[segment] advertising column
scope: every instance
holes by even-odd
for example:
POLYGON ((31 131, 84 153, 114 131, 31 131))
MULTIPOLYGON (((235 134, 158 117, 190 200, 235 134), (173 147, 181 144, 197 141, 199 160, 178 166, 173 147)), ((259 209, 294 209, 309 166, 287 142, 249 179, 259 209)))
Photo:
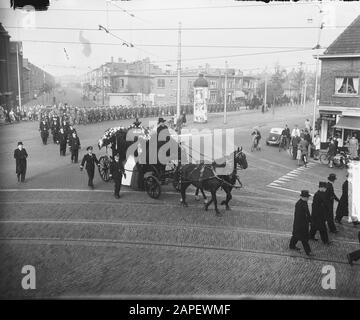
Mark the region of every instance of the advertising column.
POLYGON ((194 122, 199 123, 206 123, 207 121, 207 110, 208 88, 208 83, 206 79, 205 80, 202 74, 200 74, 198 79, 194 82, 194 113, 193 111, 194 117, 194 122))

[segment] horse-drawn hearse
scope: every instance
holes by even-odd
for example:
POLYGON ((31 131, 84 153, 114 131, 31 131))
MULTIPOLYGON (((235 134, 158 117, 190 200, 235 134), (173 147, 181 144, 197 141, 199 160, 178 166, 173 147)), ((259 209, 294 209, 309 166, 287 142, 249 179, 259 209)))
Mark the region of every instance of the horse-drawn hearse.
MULTIPOLYGON (((99 158, 99 173, 103 181, 107 182, 111 180, 110 175, 110 164, 116 154, 120 154, 120 161, 124 162, 128 161, 130 156, 134 158, 134 166, 130 169, 125 168, 125 170, 130 172, 133 177, 132 181, 136 188, 147 192, 150 197, 156 199, 160 197, 162 188, 161 185, 172 183, 177 192, 180 190, 178 174, 178 164, 181 158, 180 154, 175 157, 170 158, 167 164, 165 165, 156 160, 151 162, 150 158, 154 159, 154 155, 150 152, 155 151, 155 156, 157 156, 159 149, 163 146, 166 141, 158 141, 153 151, 151 148, 150 140, 157 139, 158 134, 156 130, 133 125, 128 127, 117 127, 106 130, 103 136, 98 143, 99 149, 106 146, 106 154, 110 146, 112 153, 111 157, 107 154, 99 158)), ((171 143, 178 146, 174 139, 171 143)), ((177 149, 181 152, 180 148, 177 149)))
POLYGON ((166 139, 159 139, 161 131, 157 127, 150 129, 135 124, 128 127, 119 127, 107 129, 98 143, 99 150, 106 146, 106 155, 99 157, 99 172, 102 179, 107 182, 111 180, 110 175, 110 164, 116 154, 120 155, 120 159, 125 165, 125 170, 132 172, 132 184, 138 189, 146 191, 150 197, 156 199, 160 197, 162 190, 162 186, 171 183, 176 190, 181 193, 181 201, 183 206, 187 206, 186 199, 186 190, 191 184, 197 188, 196 195, 200 189, 205 201, 206 197, 204 190, 211 192, 211 200, 205 203, 205 210, 207 210, 210 204, 214 203, 216 214, 220 215, 217 205, 216 191, 222 188, 226 194, 226 199, 220 203, 226 206, 226 210, 230 209, 228 204, 232 197, 231 193, 232 189, 243 187, 236 171, 240 169, 246 169, 248 165, 245 155, 241 148, 237 148, 221 161, 202 161, 194 163, 189 146, 185 146, 174 131, 171 135, 167 127, 163 128, 166 139), (134 165, 129 169, 126 164, 132 157, 134 165), (166 154, 165 159, 160 157, 160 151, 166 154), (112 152, 111 156, 107 155, 109 147, 112 152))

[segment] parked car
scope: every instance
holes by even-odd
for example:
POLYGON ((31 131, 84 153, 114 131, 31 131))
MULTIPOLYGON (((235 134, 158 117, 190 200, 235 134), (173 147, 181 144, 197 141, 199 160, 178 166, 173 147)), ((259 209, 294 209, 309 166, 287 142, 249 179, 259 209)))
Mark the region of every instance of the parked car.
POLYGON ((283 128, 272 128, 270 131, 270 132, 267 139, 266 140, 266 145, 278 145, 280 144, 280 140, 281 134, 283 130, 283 128))

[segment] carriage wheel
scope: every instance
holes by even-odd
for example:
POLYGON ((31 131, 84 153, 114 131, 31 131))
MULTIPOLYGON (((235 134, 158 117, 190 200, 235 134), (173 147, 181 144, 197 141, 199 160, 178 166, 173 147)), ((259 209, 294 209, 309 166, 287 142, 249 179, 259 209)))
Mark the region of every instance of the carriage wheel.
POLYGON ((106 156, 101 156, 99 160, 100 166, 98 167, 100 176, 101 176, 102 180, 106 182, 110 181, 110 176, 109 178, 110 170, 110 159, 106 156))
POLYGON ((150 176, 146 178, 145 183, 145 187, 146 191, 150 197, 154 199, 158 199, 160 197, 161 193, 161 186, 159 181, 156 177, 152 176, 150 176))

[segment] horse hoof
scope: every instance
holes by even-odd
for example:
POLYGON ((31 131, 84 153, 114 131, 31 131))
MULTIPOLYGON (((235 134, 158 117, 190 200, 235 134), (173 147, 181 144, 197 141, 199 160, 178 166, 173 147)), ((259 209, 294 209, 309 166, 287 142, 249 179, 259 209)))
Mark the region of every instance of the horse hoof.
POLYGON ((206 206, 204 207, 205 211, 208 211, 208 207, 206 206))
POLYGON ((184 202, 183 205, 183 207, 188 207, 188 204, 184 202))

